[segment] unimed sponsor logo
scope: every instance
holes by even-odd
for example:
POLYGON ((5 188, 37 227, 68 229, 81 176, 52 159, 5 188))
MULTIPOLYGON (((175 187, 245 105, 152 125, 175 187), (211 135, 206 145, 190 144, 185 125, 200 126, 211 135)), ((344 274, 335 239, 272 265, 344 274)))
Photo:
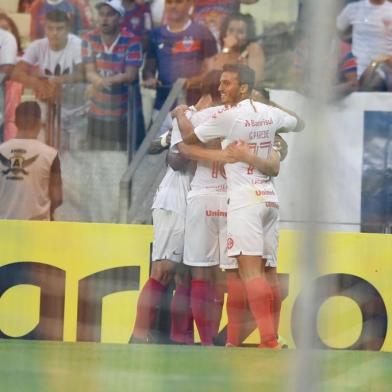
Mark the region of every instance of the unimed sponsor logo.
POLYGON ((206 216, 219 217, 227 217, 227 213, 226 211, 222 211, 218 209, 219 210, 206 210, 206 216))

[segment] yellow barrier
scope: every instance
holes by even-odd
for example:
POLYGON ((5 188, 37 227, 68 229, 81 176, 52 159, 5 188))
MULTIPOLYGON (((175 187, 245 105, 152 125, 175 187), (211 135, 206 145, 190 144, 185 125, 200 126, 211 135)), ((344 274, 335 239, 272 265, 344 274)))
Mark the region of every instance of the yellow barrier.
MULTIPOLYGON (((0 257, 0 336, 7 337, 43 338, 65 341, 90 340, 127 344, 133 327, 138 291, 148 277, 150 250, 152 235, 152 226, 132 225, 87 224, 81 223, 0 221, 1 248, 0 257)), ((318 311, 314 317, 315 341, 321 347, 374 349, 392 352, 391 332, 387 328, 387 313, 392 310, 392 292, 390 284, 392 273, 392 238, 387 235, 336 233, 329 233, 322 236, 322 245, 324 250, 321 275, 314 284, 322 288, 318 304, 318 311)), ((283 302, 280 333, 293 348, 301 325, 298 316, 298 308, 303 291, 297 272, 297 259, 300 249, 300 237, 296 232, 282 231, 279 254, 279 273, 286 274, 288 295, 283 302)), ((245 342, 257 342, 257 336, 255 331, 245 342)), ((221 329, 227 324, 225 314, 221 323, 221 329)))

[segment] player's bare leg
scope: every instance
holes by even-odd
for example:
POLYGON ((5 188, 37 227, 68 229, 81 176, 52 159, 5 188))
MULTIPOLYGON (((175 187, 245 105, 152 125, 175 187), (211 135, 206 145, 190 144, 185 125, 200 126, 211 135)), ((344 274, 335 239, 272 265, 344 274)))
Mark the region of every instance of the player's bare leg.
POLYGON ((193 344, 194 342, 193 319, 190 301, 191 289, 191 283, 190 268, 182 264, 178 264, 176 271, 175 278, 176 289, 171 304, 171 333, 170 337, 173 342, 181 344, 193 344))
POLYGON ((133 333, 131 339, 132 342, 147 342, 150 330, 156 318, 158 306, 162 296, 168 285, 173 277, 177 263, 167 260, 159 260, 153 262, 152 266, 151 275, 141 291, 138 299, 137 312, 133 333))
POLYGON ((272 310, 272 291, 265 277, 264 269, 265 267, 265 261, 259 256, 240 255, 236 257, 238 262, 240 276, 245 286, 250 309, 254 317, 259 329, 261 343, 259 347, 263 347, 274 348, 278 346, 275 333, 274 320, 272 310))

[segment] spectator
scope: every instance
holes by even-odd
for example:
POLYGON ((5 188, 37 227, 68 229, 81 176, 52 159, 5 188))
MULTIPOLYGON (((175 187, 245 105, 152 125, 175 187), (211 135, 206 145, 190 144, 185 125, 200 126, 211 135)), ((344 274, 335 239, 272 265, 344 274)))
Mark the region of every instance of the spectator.
MULTIPOLYGON (((127 146, 127 118, 128 84, 138 81, 138 69, 141 65, 142 55, 140 40, 132 33, 119 30, 125 11, 120 0, 107 0, 97 4, 99 27, 84 36, 82 47, 83 59, 86 69, 86 77, 92 85, 91 94, 92 102, 88 119, 88 135, 89 147, 93 149, 118 149, 125 150, 127 146)), ((136 93, 137 116, 141 117, 140 93, 136 93)), ((137 142, 139 144, 144 134, 144 130, 138 129, 137 142)))
MULTIPOLYGON (((341 98, 352 92, 357 90, 358 83, 357 76, 357 60, 352 52, 351 44, 343 41, 336 36, 332 41, 327 53, 328 55, 325 64, 326 75, 331 75, 331 94, 333 98, 341 98)), ((307 67, 309 63, 310 47, 309 40, 309 36, 304 33, 304 24, 302 23, 297 25, 297 32, 296 30, 297 41, 295 46, 293 70, 293 77, 294 87, 303 94, 307 94, 309 87, 309 73, 307 67)))
MULTIPOLYGON (((352 92, 357 90, 358 86, 357 73, 357 60, 352 53, 352 49, 350 44, 344 42, 337 38, 336 40, 337 46, 338 56, 337 54, 339 60, 337 65, 336 76, 333 87, 333 95, 336 97, 343 97, 352 92)), ((335 58, 336 56, 331 56, 335 58)))
MULTIPOLYGON (((7 80, 5 84, 4 114, 4 124, 3 128, 4 132, 3 138, 5 141, 16 136, 17 130, 15 123, 15 110, 20 102, 23 91, 23 86, 18 82, 7 80)), ((21 41, 18 29, 14 21, 6 14, 0 12, 0 28, 10 32, 15 38, 17 46, 17 57, 22 55, 21 41)))
POLYGON ((207 70, 222 70, 224 65, 237 63, 246 64, 255 71, 255 85, 257 86, 263 80, 264 66, 265 59, 263 50, 260 44, 255 41, 255 32, 254 21, 251 15, 247 14, 236 13, 229 16, 223 21, 220 34, 221 44, 223 48, 221 53, 217 54, 208 61, 207 70))
POLYGON ((0 145, 0 219, 53 220, 53 212, 62 202, 62 187, 60 161, 57 150, 42 143, 36 139, 41 127, 41 113, 39 105, 33 101, 21 103, 16 110, 16 124, 18 128, 18 136, 0 145))
POLYGON ((382 55, 392 56, 392 5, 389 1, 383 0, 365 0, 348 4, 338 16, 336 23, 339 35, 343 39, 347 39, 352 28, 352 51, 358 62, 358 79, 368 65, 374 60, 382 55))
POLYGON ((45 34, 45 16, 48 12, 57 11, 61 11, 67 14, 70 20, 71 32, 77 35, 82 29, 82 23, 81 16, 78 10, 72 2, 68 0, 35 0, 30 8, 31 20, 30 34, 30 38, 32 41, 38 39, 43 38, 45 34))
MULTIPOLYGON (((88 0, 69 0, 70 3, 74 5, 80 17, 81 25, 81 30, 88 30, 92 28, 94 24, 94 21, 93 12, 91 8, 90 1, 88 0)), ((82 31, 78 31, 79 35, 82 31)))
POLYGON ((34 1, 35 0, 20 0, 19 3, 18 8, 18 12, 21 13, 29 13, 31 8, 31 6, 34 1))
POLYGON ((46 14, 44 27, 46 38, 40 39, 32 42, 26 51, 21 60, 16 66, 12 75, 13 80, 19 81, 26 87, 33 89, 38 99, 45 101, 52 99, 56 97, 60 86, 64 84, 83 80, 83 69, 81 55, 81 40, 72 34, 69 34, 70 21, 66 13, 58 10, 54 10, 46 14))
POLYGON ((194 0, 194 7, 193 16, 195 21, 203 24, 208 27, 218 43, 219 43, 220 33, 222 24, 225 19, 234 12, 238 12, 239 1, 235 0, 194 0))
POLYGON ((121 27, 127 31, 132 33, 140 37, 143 43, 143 47, 146 48, 147 44, 148 35, 152 27, 152 18, 150 6, 149 2, 144 2, 144 0, 123 0, 123 4, 125 11, 125 13, 121 27))
POLYGON ((187 78, 189 82, 188 97, 189 102, 196 102, 198 97, 199 91, 195 86, 191 78, 200 74, 205 64, 205 60, 214 55, 217 51, 216 44, 214 38, 208 29, 204 26, 192 21, 189 15, 191 10, 192 4, 192 0, 166 0, 165 10, 168 23, 151 31, 145 66, 143 72, 144 85, 149 88, 156 88, 157 90, 154 106, 155 113, 160 110, 170 91, 175 81, 179 78, 187 78))
MULTIPOLYGON (((17 56, 17 43, 15 37, 9 32, 0 28, 0 73, 5 74, 6 78, 10 75, 16 62, 17 56)), ((4 113, 4 109, 2 106, 0 109, 0 141, 4 140, 3 139, 3 135, 4 125, 3 123, 5 120, 1 114, 4 113)), ((0 83, 4 82, 1 79, 0 83)))
POLYGON ((14 21, 11 17, 4 13, 0 13, 0 28, 4 30, 8 31, 15 37, 17 45, 17 54, 20 55, 22 54, 21 38, 19 32, 19 31, 14 21))

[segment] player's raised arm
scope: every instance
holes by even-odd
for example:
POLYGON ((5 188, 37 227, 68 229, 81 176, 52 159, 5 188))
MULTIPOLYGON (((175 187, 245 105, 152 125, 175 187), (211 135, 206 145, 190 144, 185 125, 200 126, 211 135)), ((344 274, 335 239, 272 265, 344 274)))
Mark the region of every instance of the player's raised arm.
POLYGON ((193 145, 196 144, 200 144, 200 141, 194 133, 194 127, 189 119, 186 114, 186 110, 189 108, 182 105, 173 110, 172 115, 177 119, 178 127, 181 133, 182 138, 184 143, 193 145))

